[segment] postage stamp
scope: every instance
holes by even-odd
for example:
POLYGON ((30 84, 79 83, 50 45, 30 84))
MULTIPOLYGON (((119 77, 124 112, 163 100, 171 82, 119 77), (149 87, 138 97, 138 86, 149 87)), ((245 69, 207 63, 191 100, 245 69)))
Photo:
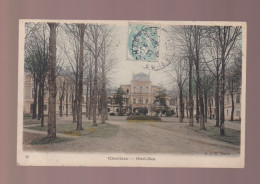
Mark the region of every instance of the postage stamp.
POLYGON ((159 38, 160 28, 161 27, 152 25, 134 24, 129 24, 128 41, 128 59, 133 60, 142 61, 155 62, 158 60, 159 54, 159 38))

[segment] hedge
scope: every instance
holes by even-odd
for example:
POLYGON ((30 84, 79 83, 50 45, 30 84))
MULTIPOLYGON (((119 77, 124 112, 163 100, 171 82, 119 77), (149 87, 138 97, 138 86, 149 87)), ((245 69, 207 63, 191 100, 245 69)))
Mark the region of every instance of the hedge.
POLYGON ((150 120, 157 121, 161 121, 161 118, 157 116, 153 116, 143 115, 139 115, 137 116, 131 116, 127 117, 127 120, 150 120))

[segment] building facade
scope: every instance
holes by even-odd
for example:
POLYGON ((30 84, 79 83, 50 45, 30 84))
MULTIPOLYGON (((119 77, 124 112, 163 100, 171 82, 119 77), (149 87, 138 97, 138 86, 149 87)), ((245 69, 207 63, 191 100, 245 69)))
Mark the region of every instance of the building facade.
MULTIPOLYGON (((159 86, 153 85, 149 74, 141 73, 134 74, 133 72, 132 79, 129 84, 119 86, 124 90, 123 101, 122 115, 128 115, 136 113, 143 113, 144 109, 147 112, 144 114, 154 115, 156 110, 159 111, 160 107, 154 104, 155 98, 159 94, 160 88, 159 86)), ((68 86, 64 92, 62 89, 62 82, 65 81, 67 82, 71 79, 65 78, 67 77, 62 75, 57 77, 57 85, 56 108, 57 116, 60 112, 60 108, 62 108, 63 116, 66 112, 70 115, 72 114, 72 110, 73 92, 68 86), (62 98, 61 98, 63 91, 64 93, 62 98)), ((33 113, 34 97, 35 90, 34 87, 34 82, 30 73, 24 73, 24 114, 30 115, 33 113)), ((107 111, 110 115, 110 113, 119 114, 119 105, 115 103, 115 96, 116 90, 107 89, 107 111)), ((180 116, 179 99, 177 95, 166 94, 165 101, 168 108, 174 112, 174 116, 180 116)), ((233 97, 234 109, 233 120, 241 120, 241 97, 240 92, 236 92, 233 97)), ((230 120, 232 111, 232 99, 230 94, 225 94, 225 120, 230 120)), ((207 109, 206 113, 208 117, 215 118, 215 97, 210 97, 212 98, 208 98, 207 109)), ((46 84, 45 90, 44 107, 44 114, 46 115, 48 112, 48 89, 46 84)), ((189 117, 188 100, 184 97, 183 101, 184 105, 184 114, 185 118, 189 117)), ((193 114, 196 118, 196 97, 193 98, 194 103, 193 114)), ((86 104, 84 97, 82 106, 83 114, 87 113, 86 112, 86 104)), ((38 112, 38 106, 36 106, 36 112, 38 112)))

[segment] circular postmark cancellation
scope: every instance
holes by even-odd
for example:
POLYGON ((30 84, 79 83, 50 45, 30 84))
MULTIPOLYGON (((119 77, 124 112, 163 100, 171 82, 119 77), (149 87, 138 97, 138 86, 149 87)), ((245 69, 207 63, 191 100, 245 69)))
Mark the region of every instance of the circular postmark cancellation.
POLYGON ((170 48, 172 40, 173 39, 169 36, 167 28, 157 25, 135 24, 129 24, 128 39, 128 60, 135 61, 142 61, 144 69, 149 70, 158 71, 163 69, 169 66, 171 59, 175 52, 174 49, 170 48))
POLYGON ((131 24, 129 25, 128 46, 128 59, 132 60, 143 61, 151 62, 155 62, 158 60, 159 56, 159 30, 160 28, 158 26, 144 25, 139 24, 135 25, 131 24))

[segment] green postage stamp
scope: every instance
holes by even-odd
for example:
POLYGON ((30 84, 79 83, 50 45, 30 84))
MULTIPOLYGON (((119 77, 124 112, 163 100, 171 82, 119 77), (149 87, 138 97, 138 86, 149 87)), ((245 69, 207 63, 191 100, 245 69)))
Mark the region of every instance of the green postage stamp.
POLYGON ((131 60, 154 62, 158 61, 159 53, 159 42, 160 34, 159 36, 160 31, 160 27, 158 26, 151 25, 137 24, 129 24, 128 37, 128 59, 131 60))

